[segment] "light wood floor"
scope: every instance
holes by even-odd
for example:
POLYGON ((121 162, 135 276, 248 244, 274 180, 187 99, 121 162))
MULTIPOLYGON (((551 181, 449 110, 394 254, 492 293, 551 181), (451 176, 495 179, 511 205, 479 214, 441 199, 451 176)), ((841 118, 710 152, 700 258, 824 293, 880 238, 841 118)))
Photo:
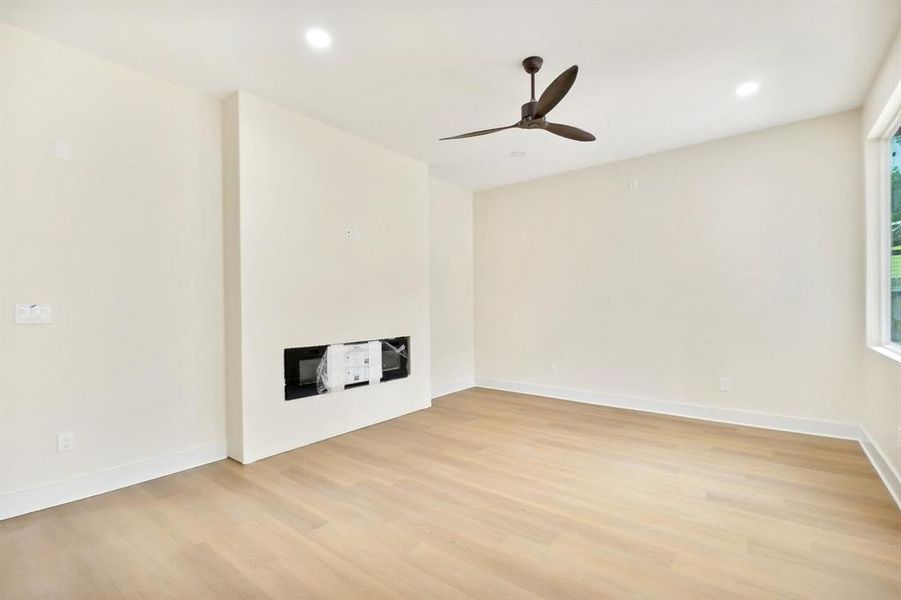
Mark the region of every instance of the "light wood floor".
POLYGON ((901 599, 901 516, 856 443, 701 422, 477 389, 438 399, 433 408, 246 466, 223 461, 137 486, 0 523, 0 598, 101 598, 466 599, 736 598, 901 599))

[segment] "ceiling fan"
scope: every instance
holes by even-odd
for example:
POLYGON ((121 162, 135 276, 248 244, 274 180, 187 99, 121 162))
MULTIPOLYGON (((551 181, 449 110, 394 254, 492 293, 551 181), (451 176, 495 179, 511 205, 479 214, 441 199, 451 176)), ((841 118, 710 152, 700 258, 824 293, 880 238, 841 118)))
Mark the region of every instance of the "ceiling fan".
POLYGON ((578 65, 573 65, 558 76, 541 95, 539 99, 535 100, 535 75, 540 69, 543 63, 543 58, 536 56, 532 56, 523 60, 522 65, 531 78, 531 100, 521 107, 521 120, 516 123, 507 126, 471 132, 438 140, 440 141, 466 138, 484 135, 512 128, 533 129, 542 129, 559 136, 578 141, 586 142, 595 141, 595 136, 588 132, 572 126, 548 122, 545 117, 566 95, 574 83, 578 73, 578 65))

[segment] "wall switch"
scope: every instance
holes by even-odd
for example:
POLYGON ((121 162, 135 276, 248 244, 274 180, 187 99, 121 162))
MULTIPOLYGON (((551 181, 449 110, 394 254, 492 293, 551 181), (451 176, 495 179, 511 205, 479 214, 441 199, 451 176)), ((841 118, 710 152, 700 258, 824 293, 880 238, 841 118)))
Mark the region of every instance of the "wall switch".
POLYGON ((31 322, 31 305, 25 304, 15 304, 15 309, 14 324, 27 324, 31 322))
POLYGON ((15 304, 14 324, 47 324, 52 323, 52 306, 41 304, 15 304))
POLYGON ((75 449, 75 444, 74 433, 69 432, 58 434, 58 453, 62 453, 71 452, 75 449))
POLYGON ((629 179, 627 183, 627 187, 628 191, 637 191, 638 189, 638 180, 636 179, 629 179))
POLYGON ((732 384, 731 379, 727 378, 720 378, 720 391, 725 392, 732 392, 732 384))
POLYGON ((557 375, 559 370, 559 367, 558 362, 555 361, 550 364, 549 372, 552 374, 557 375))
POLYGON ((901 425, 899 425, 897 429, 897 444, 900 449, 901 447, 901 425))
POLYGON ((32 307, 31 312, 31 324, 48 324, 52 322, 52 307, 49 305, 45 305, 37 304, 32 307))

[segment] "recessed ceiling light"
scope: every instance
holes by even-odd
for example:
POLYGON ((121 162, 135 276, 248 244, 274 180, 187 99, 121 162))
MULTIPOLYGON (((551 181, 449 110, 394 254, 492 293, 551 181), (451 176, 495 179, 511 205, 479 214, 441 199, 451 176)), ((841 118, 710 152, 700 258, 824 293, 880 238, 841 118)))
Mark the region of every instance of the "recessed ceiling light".
POLYGON ((321 29, 315 28, 306 32, 306 42, 312 47, 316 49, 323 49, 328 48, 332 42, 331 34, 321 29))
POLYGON ((521 151, 513 151, 508 155, 511 157, 517 158, 525 156, 525 152, 521 151))
POLYGON ((740 84, 734 89, 735 96, 740 97, 747 97, 751 96, 755 94, 759 91, 760 86, 759 82, 755 81, 748 81, 740 84))

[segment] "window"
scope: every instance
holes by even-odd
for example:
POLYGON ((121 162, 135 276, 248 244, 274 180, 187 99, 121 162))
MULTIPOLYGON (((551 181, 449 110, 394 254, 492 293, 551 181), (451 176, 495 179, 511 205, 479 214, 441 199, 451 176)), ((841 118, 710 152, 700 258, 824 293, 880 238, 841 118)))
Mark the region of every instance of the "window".
POLYGON ((865 147, 866 281, 866 343, 874 351, 901 364, 901 93, 894 93, 873 122, 866 139, 865 147))
POLYGON ((890 170, 890 176, 889 195, 885 225, 888 229, 887 233, 888 273, 886 321, 887 325, 885 335, 887 344, 901 344, 901 127, 889 138, 890 170))

